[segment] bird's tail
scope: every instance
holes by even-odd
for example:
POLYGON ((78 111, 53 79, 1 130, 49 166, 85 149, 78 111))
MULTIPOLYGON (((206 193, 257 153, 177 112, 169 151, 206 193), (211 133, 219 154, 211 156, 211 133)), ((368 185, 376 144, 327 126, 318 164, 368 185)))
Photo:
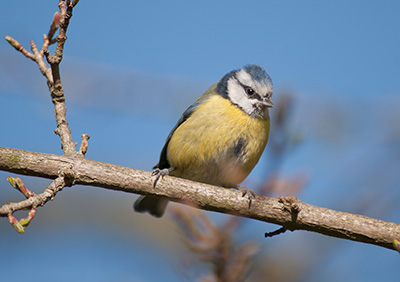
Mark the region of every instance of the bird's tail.
POLYGON ((160 217, 164 214, 166 207, 168 203, 168 200, 155 198, 156 197, 144 196, 140 196, 135 202, 133 206, 135 211, 138 212, 142 213, 147 212, 151 214, 151 215, 159 218, 160 217))

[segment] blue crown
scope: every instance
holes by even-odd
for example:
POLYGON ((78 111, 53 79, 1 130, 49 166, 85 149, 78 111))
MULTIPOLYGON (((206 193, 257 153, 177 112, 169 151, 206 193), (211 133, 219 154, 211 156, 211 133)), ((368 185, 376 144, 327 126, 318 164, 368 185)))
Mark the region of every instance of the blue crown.
POLYGON ((252 64, 248 65, 245 65, 243 69, 248 73, 249 73, 254 80, 259 82, 263 84, 271 84, 272 86, 272 82, 270 77, 263 68, 256 64, 252 64))

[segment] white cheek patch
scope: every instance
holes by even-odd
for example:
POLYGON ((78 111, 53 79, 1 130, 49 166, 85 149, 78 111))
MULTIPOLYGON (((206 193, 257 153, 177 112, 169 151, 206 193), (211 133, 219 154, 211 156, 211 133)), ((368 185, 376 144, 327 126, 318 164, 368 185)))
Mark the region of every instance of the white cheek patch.
POLYGON ((232 102, 233 103, 237 105, 248 114, 250 115, 252 114, 254 110, 253 105, 250 99, 249 100, 247 96, 245 93, 243 88, 235 78, 230 78, 232 79, 229 79, 227 84, 228 94, 229 97, 232 102))

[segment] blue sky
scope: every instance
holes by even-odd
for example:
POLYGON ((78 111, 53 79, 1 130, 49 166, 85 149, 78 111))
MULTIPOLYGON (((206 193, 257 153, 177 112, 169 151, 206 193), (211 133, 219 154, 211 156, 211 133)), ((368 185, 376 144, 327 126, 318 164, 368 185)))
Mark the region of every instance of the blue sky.
MULTIPOLYGON (((273 80, 275 92, 273 100, 277 101, 284 92, 291 92, 295 102, 290 130, 301 133, 302 142, 285 157, 281 172, 284 177, 303 173, 310 181, 298 197, 308 203, 340 210, 352 211, 387 220, 397 221, 400 215, 398 183, 400 133, 398 107, 400 100, 400 17, 400 3, 396 1, 226 1, 87 1, 81 0, 75 10, 70 26, 61 69, 68 109, 68 119, 76 142, 82 132, 91 135, 87 158, 148 170, 155 164, 168 132, 185 109, 222 75, 247 63, 257 63, 265 68, 273 80)), ((159 222, 142 215, 133 215, 130 207, 136 196, 84 187, 63 190, 53 202, 42 208, 24 236, 17 235, 3 218, 0 222, 0 247, 12 260, 0 266, 1 271, 9 278, 18 267, 19 254, 24 252, 35 253, 36 260, 29 265, 30 271, 53 262, 55 258, 61 262, 52 272, 65 274, 64 281, 79 275, 105 281, 116 280, 154 281, 162 277, 171 281, 185 280, 164 256, 178 260, 183 248, 177 239, 176 229, 167 217, 159 222), (159 272, 151 271, 153 258, 159 267, 159 272), (41 247, 50 245, 43 255, 41 247)), ((0 146, 50 153, 61 153, 59 140, 52 132, 56 126, 46 82, 34 64, 10 47, 5 40, 0 40, 0 146)), ((261 238, 268 225, 251 222, 237 236, 237 240, 254 239, 270 251, 299 242, 313 249, 315 239, 320 241, 322 250, 327 244, 337 246, 328 250, 322 266, 303 279, 317 282, 326 277, 344 278, 335 271, 340 268, 351 280, 376 281, 384 272, 388 282, 397 278, 398 254, 376 247, 298 232, 267 242, 261 238)), ((57 9, 57 1, 6 1, 0 12, 0 37, 11 35, 29 49, 29 39, 41 44, 42 33, 47 33, 52 16, 57 9)), ((0 172, 0 198, 2 203, 20 200, 20 196, 10 188, 4 178, 10 174, 0 172)), ((263 182, 270 154, 268 150, 246 183, 263 182)), ((48 181, 22 177, 38 193, 48 181)), ((32 272, 21 274, 21 281, 32 272)))

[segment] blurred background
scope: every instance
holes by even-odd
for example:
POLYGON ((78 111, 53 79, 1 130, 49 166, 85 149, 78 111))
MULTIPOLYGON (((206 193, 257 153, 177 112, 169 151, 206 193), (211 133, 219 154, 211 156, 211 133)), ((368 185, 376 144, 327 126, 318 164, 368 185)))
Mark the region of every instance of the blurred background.
MULTIPOLYGON (((225 73, 249 63, 257 63, 267 70, 274 84, 271 139, 261 160, 244 184, 260 193, 274 196, 292 194, 309 204, 365 215, 383 220, 399 222, 400 210, 400 94, 400 1, 208 1, 81 1, 75 8, 68 31, 61 71, 68 111, 67 116, 74 140, 79 142, 82 132, 91 135, 87 158, 149 171, 156 164, 166 137, 185 109, 225 73)), ((40 209, 24 235, 18 235, 5 218, 0 218, 0 278, 4 281, 185 281, 212 281, 217 277, 257 281, 398 281, 399 253, 383 248, 324 236, 304 231, 289 232, 266 240, 263 233, 273 231, 280 226, 185 208, 177 204, 170 205, 166 216, 160 219, 132 212, 132 204, 138 196, 93 187, 75 186, 59 193, 54 200, 40 209)), ((59 138, 53 132, 56 126, 52 104, 45 80, 35 64, 9 46, 4 37, 9 34, 29 50, 29 39, 41 46, 43 33, 47 33, 58 1, 23 1, 4 2, 0 14, 0 146, 57 154, 62 154, 59 138)), ((5 177, 13 174, 0 172, 0 204, 22 200, 23 196, 8 184, 5 177)), ((20 176, 30 190, 39 193, 49 184, 49 180, 20 176)), ((22 211, 15 214, 18 218, 27 216, 22 211)))

